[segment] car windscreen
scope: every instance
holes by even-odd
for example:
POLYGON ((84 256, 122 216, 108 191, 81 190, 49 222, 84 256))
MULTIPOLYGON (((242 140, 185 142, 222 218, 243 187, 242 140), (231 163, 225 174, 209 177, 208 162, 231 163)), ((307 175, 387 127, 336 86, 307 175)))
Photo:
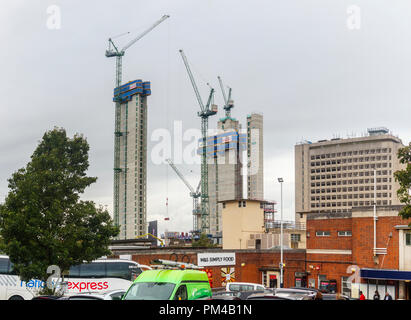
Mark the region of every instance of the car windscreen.
POLYGON ((123 300, 168 300, 174 290, 175 284, 171 283, 159 282, 135 282, 130 288, 126 294, 123 300))

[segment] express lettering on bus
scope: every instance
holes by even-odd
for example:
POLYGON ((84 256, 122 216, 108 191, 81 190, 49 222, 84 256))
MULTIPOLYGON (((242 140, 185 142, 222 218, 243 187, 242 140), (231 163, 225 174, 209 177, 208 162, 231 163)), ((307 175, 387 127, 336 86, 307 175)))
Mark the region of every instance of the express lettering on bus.
POLYGON ((80 293, 83 290, 103 290, 108 289, 108 283, 107 281, 103 282, 73 282, 69 281, 68 284, 68 288, 69 290, 73 290, 78 289, 80 293))

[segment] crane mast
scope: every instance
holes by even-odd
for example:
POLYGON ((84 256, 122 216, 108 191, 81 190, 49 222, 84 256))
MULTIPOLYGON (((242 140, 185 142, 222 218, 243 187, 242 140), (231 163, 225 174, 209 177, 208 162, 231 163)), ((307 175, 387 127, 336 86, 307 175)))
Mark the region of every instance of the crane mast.
POLYGON ((220 76, 218 76, 218 78, 220 86, 223 96, 225 105, 224 104, 224 109, 226 112, 226 117, 229 118, 231 117, 231 110, 234 106, 234 103, 232 99, 231 101, 231 94, 232 90, 229 86, 229 91, 228 98, 226 97, 226 93, 220 76))
POLYGON ((210 223, 209 218, 209 205, 208 182, 208 170, 206 149, 207 145, 208 119, 211 116, 217 114, 217 106, 213 104, 214 90, 213 88, 210 89, 210 93, 206 105, 204 105, 195 81, 190 68, 186 57, 183 50, 179 50, 186 68, 188 74, 200 107, 200 111, 197 113, 201 120, 201 125, 202 141, 201 145, 202 149, 201 168, 201 233, 209 233, 209 227, 210 223))
POLYGON ((196 190, 192 187, 182 174, 174 164, 171 159, 165 159, 175 172, 180 178, 190 191, 190 195, 193 199, 193 232, 196 232, 198 229, 198 217, 200 213, 199 205, 198 200, 200 198, 201 194, 200 192, 201 180, 196 190))
MULTIPOLYGON (((121 105, 119 97, 120 91, 118 93, 114 98, 115 104, 115 117, 114 148, 114 197, 113 201, 114 213, 114 222, 117 226, 120 224, 119 217, 119 201, 120 179, 120 174, 124 171, 120 167, 120 150, 121 138, 126 136, 128 132, 121 132, 121 105)), ((107 58, 116 57, 116 72, 115 87, 118 88, 122 83, 122 58, 125 54, 125 51, 144 36, 169 17, 169 15, 165 15, 149 28, 131 41, 124 47, 120 51, 111 38, 108 40, 109 44, 108 50, 106 50, 105 55, 107 58)), ((125 173, 126 168, 124 168, 125 173)))

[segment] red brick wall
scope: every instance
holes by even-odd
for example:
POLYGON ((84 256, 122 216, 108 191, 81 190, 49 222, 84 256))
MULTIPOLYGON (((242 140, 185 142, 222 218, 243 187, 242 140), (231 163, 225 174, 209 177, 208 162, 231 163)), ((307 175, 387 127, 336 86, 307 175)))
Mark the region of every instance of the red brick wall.
POLYGON ((332 249, 347 250, 351 250, 352 244, 352 237, 339 237, 337 231, 352 231, 352 218, 341 218, 339 219, 329 219, 307 220, 307 232, 309 232, 309 237, 307 237, 307 249, 332 249), (316 231, 330 231, 330 236, 323 237, 319 236, 316 236, 316 231))
POLYGON ((411 220, 403 220, 400 216, 386 217, 379 216, 376 224, 377 226, 377 248, 387 248, 387 254, 384 259, 382 255, 379 256, 378 264, 375 264, 373 260, 373 217, 361 218, 357 218, 353 219, 353 259, 357 265, 363 267, 374 268, 395 269, 399 269, 399 232, 395 228, 396 225, 402 225, 409 224, 411 220), (392 238, 388 237, 392 231, 392 238))
POLYGON ((350 277, 351 273, 347 273, 347 269, 352 263, 352 255, 340 254, 307 254, 307 260, 306 267, 308 275, 308 279, 315 279, 315 285, 318 289, 318 275, 326 275, 328 280, 333 279, 337 281, 337 290, 341 293, 341 278, 344 276, 350 277), (320 269, 316 270, 318 266, 320 269))
POLYGON ((307 272, 311 272, 308 278, 314 278, 318 288, 318 274, 325 274, 328 280, 333 279, 337 280, 338 290, 341 291, 341 277, 351 275, 347 270, 348 265, 356 265, 362 268, 372 268, 395 269, 399 269, 399 232, 395 228, 396 225, 405 225, 411 223, 411 219, 405 220, 398 216, 393 216, 389 217, 379 216, 377 223, 377 248, 387 248, 387 256, 379 255, 378 264, 374 264, 373 253, 373 217, 357 218, 347 218, 307 220, 307 231, 310 235, 307 239, 307 249, 328 249, 351 250, 353 255, 307 254, 307 272), (338 237, 337 231, 345 231, 352 230, 352 237, 338 237), (315 235, 316 231, 331 231, 330 237, 318 237, 315 235), (316 266, 320 267, 319 271, 314 270, 316 266), (392 231, 392 238, 388 237, 392 231), (311 270, 310 265, 314 267, 311 270))

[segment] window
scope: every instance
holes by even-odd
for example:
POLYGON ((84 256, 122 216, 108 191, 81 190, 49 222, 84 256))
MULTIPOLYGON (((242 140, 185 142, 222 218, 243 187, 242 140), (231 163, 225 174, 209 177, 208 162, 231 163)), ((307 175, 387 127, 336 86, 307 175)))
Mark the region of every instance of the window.
POLYGON ((321 284, 326 281, 327 277, 326 275, 320 275, 322 274, 318 275, 318 287, 319 289, 323 289, 321 284))
POLYGON ((9 272, 8 265, 9 267, 9 259, 7 258, 0 258, 0 274, 8 274, 9 272))
POLYGON ((352 232, 350 231, 338 231, 338 236, 352 236, 352 232))
POLYGON ((301 241, 301 235, 299 234, 291 234, 291 241, 293 242, 297 242, 301 241))
POLYGON ((177 290, 175 295, 174 300, 187 300, 187 289, 185 285, 181 285, 177 290))
POLYGON ((341 279, 342 294, 347 296, 350 297, 351 297, 351 285, 348 280, 348 277, 344 277, 344 275, 341 279))
POLYGON ((406 238, 406 245, 409 246, 411 245, 411 232, 408 232, 405 234, 406 238))
POLYGON ((173 292, 175 285, 171 283, 157 282, 137 282, 132 285, 123 299, 128 300, 140 300, 149 297, 150 300, 168 300, 173 292))
POLYGON ((236 291, 234 292, 243 291, 252 291, 254 290, 254 286, 253 285, 237 284, 230 284, 229 289, 231 291, 236 291))
POLYGON ((330 232, 328 231, 316 231, 316 236, 330 236, 330 232))
POLYGON ((106 264, 104 263, 99 263, 98 262, 94 263, 82 264, 80 267, 80 277, 93 278, 104 277, 106 274, 106 264))

